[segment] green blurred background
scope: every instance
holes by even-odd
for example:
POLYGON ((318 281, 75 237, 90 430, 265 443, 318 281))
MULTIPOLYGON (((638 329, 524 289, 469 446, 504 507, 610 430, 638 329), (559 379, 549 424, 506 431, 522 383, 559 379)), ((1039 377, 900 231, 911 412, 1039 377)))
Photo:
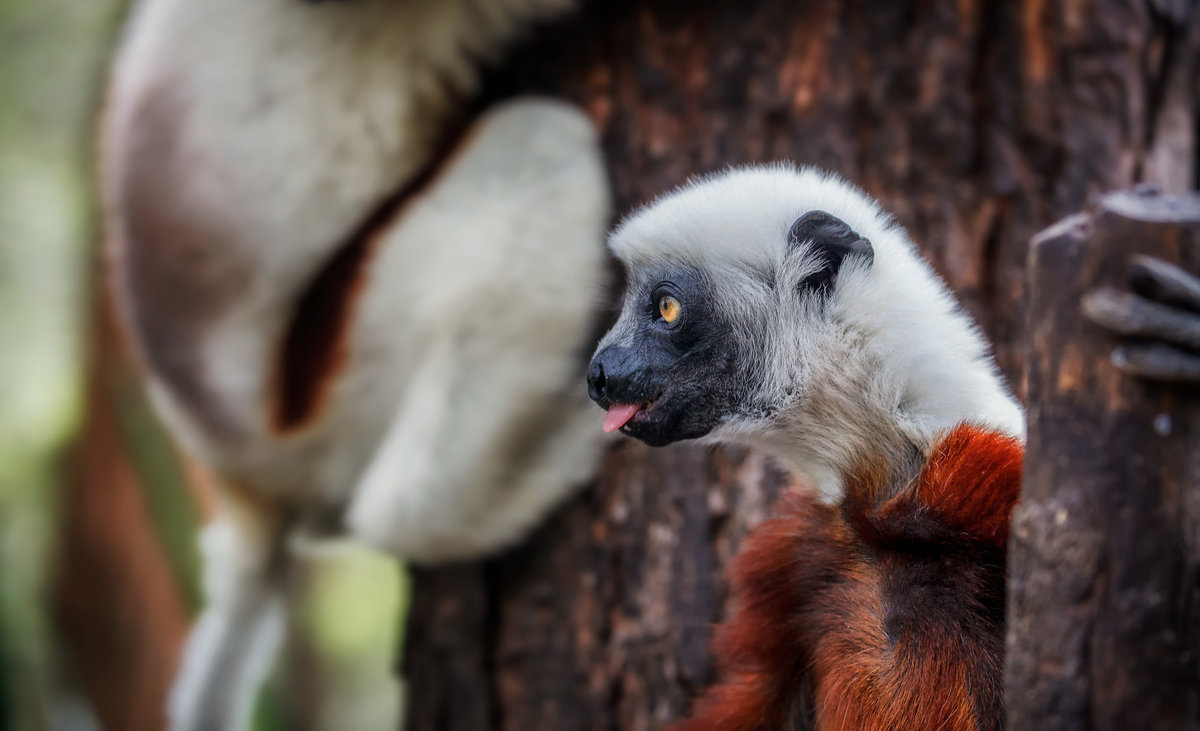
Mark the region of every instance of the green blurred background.
MULTIPOLYGON (((0 0, 0 729, 155 729, 163 726, 162 704, 186 625, 199 600, 195 533, 209 501, 204 478, 179 458, 148 409, 137 378, 104 306, 97 206, 91 172, 94 132, 101 108, 105 68, 125 10, 124 0, 0 0)), ((393 671, 404 592, 403 574, 391 561, 343 546, 331 546, 310 560, 297 589, 301 609, 275 680, 263 695, 257 724, 260 729, 395 729, 401 694, 393 671)))

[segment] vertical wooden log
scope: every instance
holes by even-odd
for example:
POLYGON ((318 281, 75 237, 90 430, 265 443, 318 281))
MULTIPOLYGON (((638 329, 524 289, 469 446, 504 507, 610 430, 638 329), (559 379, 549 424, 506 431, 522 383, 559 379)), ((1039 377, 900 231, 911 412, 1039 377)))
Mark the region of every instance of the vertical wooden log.
POLYGON ((1200 394, 1196 389, 1152 384, 1123 375, 1111 365, 1112 337, 1083 317, 1079 305, 1081 294, 1099 286, 1127 287, 1127 265, 1132 252, 1151 254, 1200 273, 1200 196, 1171 198, 1145 192, 1109 194, 1088 211, 1057 224, 1035 239, 1030 258, 1029 438, 1023 499, 1015 514, 1011 541, 1008 646, 1008 726, 1013 729, 1102 729, 1123 730, 1190 729, 1200 727, 1200 583, 1200 394))

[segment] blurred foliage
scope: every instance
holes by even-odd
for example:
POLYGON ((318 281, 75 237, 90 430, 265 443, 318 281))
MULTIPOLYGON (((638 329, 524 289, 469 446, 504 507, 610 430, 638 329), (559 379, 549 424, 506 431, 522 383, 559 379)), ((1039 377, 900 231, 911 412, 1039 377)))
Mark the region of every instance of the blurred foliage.
MULTIPOLYGON (((92 187, 93 134, 106 63, 125 0, 0 0, 0 691, 0 729, 87 729, 95 726, 84 701, 70 694, 47 609, 47 577, 54 559, 56 497, 65 475, 65 456, 79 422, 87 360, 89 311, 98 277, 96 209, 92 187)), ((304 646, 303 663, 289 666, 272 708, 260 714, 259 729, 295 726, 297 708, 316 716, 302 719, 304 729, 394 729, 399 708, 394 655, 405 583, 394 561, 339 545, 309 559, 293 645, 304 646)), ((119 407, 119 437, 129 450, 160 544, 176 574, 176 584, 191 606, 196 606, 196 510, 185 488, 187 477, 133 381, 108 384, 119 407)))
POLYGON ((89 242, 94 220, 89 194, 89 133, 100 72, 121 6, 121 0, 0 0, 0 566, 0 670, 10 725, 15 728, 43 728, 51 722, 49 629, 44 610, 45 579, 51 555, 55 486, 63 451, 79 416, 83 355, 83 325, 88 299, 89 242))
POLYGON ((398 644, 397 632, 407 608, 408 584, 406 576, 393 560, 346 543, 338 544, 311 561, 309 579, 299 617, 299 634, 316 648, 319 659, 317 683, 324 695, 312 727, 331 730, 366 731, 399 728, 400 698, 397 677, 395 651, 398 644))
POLYGON ((132 446, 128 455, 143 491, 146 504, 157 536, 171 566, 176 587, 188 607, 196 611, 202 603, 201 591, 200 562, 194 538, 201 525, 194 503, 184 497, 188 494, 188 477, 176 452, 154 414, 137 374, 128 371, 114 378, 114 383, 104 384, 111 390, 110 397, 121 408, 116 412, 121 443, 132 446))

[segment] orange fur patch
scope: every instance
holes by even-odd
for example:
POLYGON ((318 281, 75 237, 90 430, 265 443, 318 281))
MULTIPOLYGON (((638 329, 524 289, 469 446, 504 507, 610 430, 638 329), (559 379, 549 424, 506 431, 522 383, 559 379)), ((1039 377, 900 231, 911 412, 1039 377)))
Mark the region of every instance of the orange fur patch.
POLYGON ((838 508, 820 505, 809 494, 793 493, 782 498, 775 517, 755 529, 731 570, 737 610, 718 632, 714 650, 725 679, 701 697, 692 718, 675 727, 679 731, 776 731, 805 716, 823 731, 935 728, 951 731, 1000 728, 1003 704, 1002 689, 1005 553, 1010 515, 1019 495, 1023 450, 1018 440, 971 425, 961 425, 945 435, 915 478, 874 467, 848 475, 846 499, 838 508))

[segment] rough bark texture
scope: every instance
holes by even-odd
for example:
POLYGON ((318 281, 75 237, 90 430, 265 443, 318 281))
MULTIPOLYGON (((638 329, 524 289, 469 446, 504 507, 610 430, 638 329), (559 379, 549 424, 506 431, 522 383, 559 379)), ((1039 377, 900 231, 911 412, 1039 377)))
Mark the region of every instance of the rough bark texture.
MULTIPOLYGON (((576 101, 589 112, 603 135, 620 212, 698 173, 741 162, 789 159, 837 170, 882 200, 915 237, 995 343, 1001 366, 1022 392, 1025 259, 1028 241, 1041 227, 1084 206, 1089 196, 1150 178, 1173 190, 1192 186, 1195 179, 1195 15, 1192 3, 1022 0, 935 2, 866 0, 605 0, 546 30, 509 58, 488 84, 488 99, 520 92, 545 92, 576 101)), ((748 528, 767 513, 783 479, 758 456, 679 445, 655 451, 629 442, 613 449, 594 484, 516 552, 480 565, 417 573, 405 665, 409 680, 410 728, 419 730, 650 729, 679 716, 712 673, 707 648, 712 626, 726 611, 722 569, 748 528)))
POLYGON ((1078 306, 1082 293, 1101 286, 1125 288, 1131 249, 1157 256, 1200 273, 1200 195, 1170 200, 1158 196, 1123 193, 1106 197, 1089 213, 1069 218, 1044 233, 1032 246, 1030 262, 1029 440, 1022 502, 1014 515, 1010 560, 1009 651, 1009 727, 1016 729, 1200 729, 1200 466, 1200 393, 1193 388, 1156 385, 1123 375, 1108 362, 1114 339, 1084 318, 1078 306))

